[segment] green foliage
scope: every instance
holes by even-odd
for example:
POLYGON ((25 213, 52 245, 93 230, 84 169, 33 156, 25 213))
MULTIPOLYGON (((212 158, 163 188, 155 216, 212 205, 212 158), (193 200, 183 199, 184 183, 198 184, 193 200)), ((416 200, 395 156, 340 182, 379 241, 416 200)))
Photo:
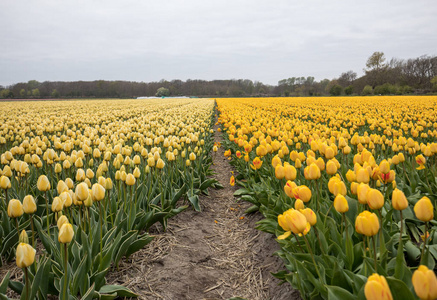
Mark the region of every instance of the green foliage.
POLYGON ((372 95, 373 93, 373 89, 370 85, 366 85, 363 89, 363 90, 361 94, 364 96, 372 95))
POLYGON ((353 87, 354 86, 351 85, 347 86, 344 90, 345 95, 352 95, 353 93, 353 87))
POLYGON ((341 86, 337 84, 333 85, 330 89, 329 92, 331 96, 340 96, 342 92, 342 90, 343 90, 341 86))
POLYGON ((170 90, 164 87, 160 87, 160 89, 159 87, 155 95, 155 96, 160 97, 165 97, 170 96, 170 90))

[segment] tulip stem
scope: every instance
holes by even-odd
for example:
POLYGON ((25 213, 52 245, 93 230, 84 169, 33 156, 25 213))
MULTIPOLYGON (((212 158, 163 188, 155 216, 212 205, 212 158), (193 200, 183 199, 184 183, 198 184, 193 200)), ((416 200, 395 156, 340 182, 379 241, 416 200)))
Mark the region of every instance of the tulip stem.
POLYGON ((67 299, 67 291, 68 273, 68 256, 67 243, 65 243, 64 246, 64 282, 63 295, 62 299, 67 299))
POLYGON ((424 258, 424 252, 426 247, 427 237, 428 226, 428 222, 425 222, 425 227, 424 238, 424 242, 421 254, 421 265, 422 263, 422 262, 424 258))
POLYGON ((377 273, 377 258, 376 251, 377 253, 376 247, 375 236, 372 236, 372 239, 374 251, 374 272, 377 273))
MULTIPOLYGON (((366 258, 367 256, 366 251, 367 253, 366 246, 366 237, 367 236, 363 235, 363 257, 366 258)), ((367 278, 368 275, 367 274, 367 266, 368 265, 364 264, 364 274, 367 278)))
POLYGON ((45 195, 46 208, 47 214, 47 233, 50 238, 49 226, 50 228, 49 217, 49 213, 48 198, 47 192, 46 190, 45 195))
POLYGON ((325 254, 324 250, 322 246, 320 238, 318 232, 317 228, 315 226, 313 227, 318 240, 318 241, 322 254, 325 254))
POLYGON ((19 226, 17 218, 13 218, 15 219, 16 228, 18 236, 19 237, 20 237, 19 226))
POLYGON ((302 233, 303 236, 309 252, 310 252, 311 258, 312 256, 313 263, 315 267, 317 273, 319 277, 319 280, 321 280, 321 276, 319 270, 315 261, 314 256, 308 241, 307 240, 305 234, 302 233))
POLYGON ((35 247, 35 233, 34 226, 33 217, 31 213, 30 215, 31 228, 32 232, 32 247, 36 248, 35 247))
POLYGON ((400 210, 400 229, 399 244, 403 243, 402 242, 403 226, 403 217, 402 210, 400 210))
POLYGON ((102 255, 102 234, 103 230, 102 221, 103 212, 102 209, 102 205, 101 201, 97 202, 99 203, 100 215, 99 214, 100 232, 100 264, 101 262, 103 253, 102 255))
POLYGON ((293 233, 294 236, 296 240, 298 245, 301 252, 304 253, 304 252, 301 246, 297 236, 295 236, 297 235, 293 233))
POLYGON ((28 271, 26 266, 24 269, 25 280, 26 292, 26 298, 25 298, 26 300, 29 299, 29 284, 30 286, 29 280, 28 271))

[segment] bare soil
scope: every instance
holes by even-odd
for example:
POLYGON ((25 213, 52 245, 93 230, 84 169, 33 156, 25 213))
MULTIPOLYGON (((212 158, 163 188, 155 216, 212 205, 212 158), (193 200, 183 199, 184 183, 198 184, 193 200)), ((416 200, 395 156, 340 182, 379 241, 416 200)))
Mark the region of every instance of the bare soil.
MULTIPOLYGON (((236 198, 232 195, 239 187, 228 184, 233 171, 224 154, 225 149, 219 148, 218 152, 213 152, 213 169, 216 174, 216 179, 226 188, 218 190, 210 189, 209 196, 201 197, 201 213, 189 209, 170 219, 166 233, 156 227, 155 239, 143 249, 133 255, 128 262, 121 263, 120 270, 109 275, 108 281, 113 284, 122 284, 138 294, 141 299, 228 299, 234 297, 240 297, 246 299, 300 299, 299 292, 292 289, 289 284, 277 285, 281 282, 272 276, 270 272, 277 272, 285 268, 282 261, 272 254, 279 249, 277 243, 271 235, 255 230, 256 222, 263 218, 259 213, 247 215, 243 212, 251 205, 236 198)), ((215 130, 215 142, 221 142, 220 133, 215 130)))

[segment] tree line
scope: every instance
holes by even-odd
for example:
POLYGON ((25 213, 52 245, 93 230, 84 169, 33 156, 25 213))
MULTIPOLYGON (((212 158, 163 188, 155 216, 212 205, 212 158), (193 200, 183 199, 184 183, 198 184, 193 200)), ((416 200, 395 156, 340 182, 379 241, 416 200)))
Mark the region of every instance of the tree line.
POLYGON ((338 78, 316 81, 314 77, 294 77, 280 80, 277 85, 266 85, 261 82, 244 79, 216 80, 209 81, 203 80, 162 80, 157 82, 109 81, 104 80, 67 82, 61 81, 50 81, 40 82, 33 80, 23 83, 17 83, 6 87, 0 86, 0 98, 15 98, 19 99, 38 98, 133 98, 143 96, 187 96, 210 97, 238 97, 295 96, 356 95, 423 94, 433 93, 437 92, 437 56, 424 55, 417 58, 404 60, 393 58, 388 62, 383 52, 375 52, 367 59, 364 75, 358 78, 356 72, 348 71, 341 74, 338 78))

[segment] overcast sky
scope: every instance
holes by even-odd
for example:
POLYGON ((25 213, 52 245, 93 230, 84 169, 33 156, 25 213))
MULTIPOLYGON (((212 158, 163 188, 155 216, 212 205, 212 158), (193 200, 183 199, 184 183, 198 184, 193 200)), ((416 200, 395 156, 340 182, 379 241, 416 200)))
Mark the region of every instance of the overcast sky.
POLYGON ((347 0, 314 0, 300 1, 250 0, 246 1, 228 0, 213 1, 175 0, 107 0, 103 1, 83 0, 42 1, 38 0, 0 0, 0 85, 5 86, 34 79, 40 81, 108 80, 153 81, 179 79, 248 79, 274 85, 281 79, 300 76, 314 76, 318 81, 325 78, 332 79, 349 69, 362 76, 367 58, 375 51, 383 51, 387 58, 415 58, 422 55, 437 55, 437 0, 400 0, 394 1, 372 0, 361 1, 347 0))

